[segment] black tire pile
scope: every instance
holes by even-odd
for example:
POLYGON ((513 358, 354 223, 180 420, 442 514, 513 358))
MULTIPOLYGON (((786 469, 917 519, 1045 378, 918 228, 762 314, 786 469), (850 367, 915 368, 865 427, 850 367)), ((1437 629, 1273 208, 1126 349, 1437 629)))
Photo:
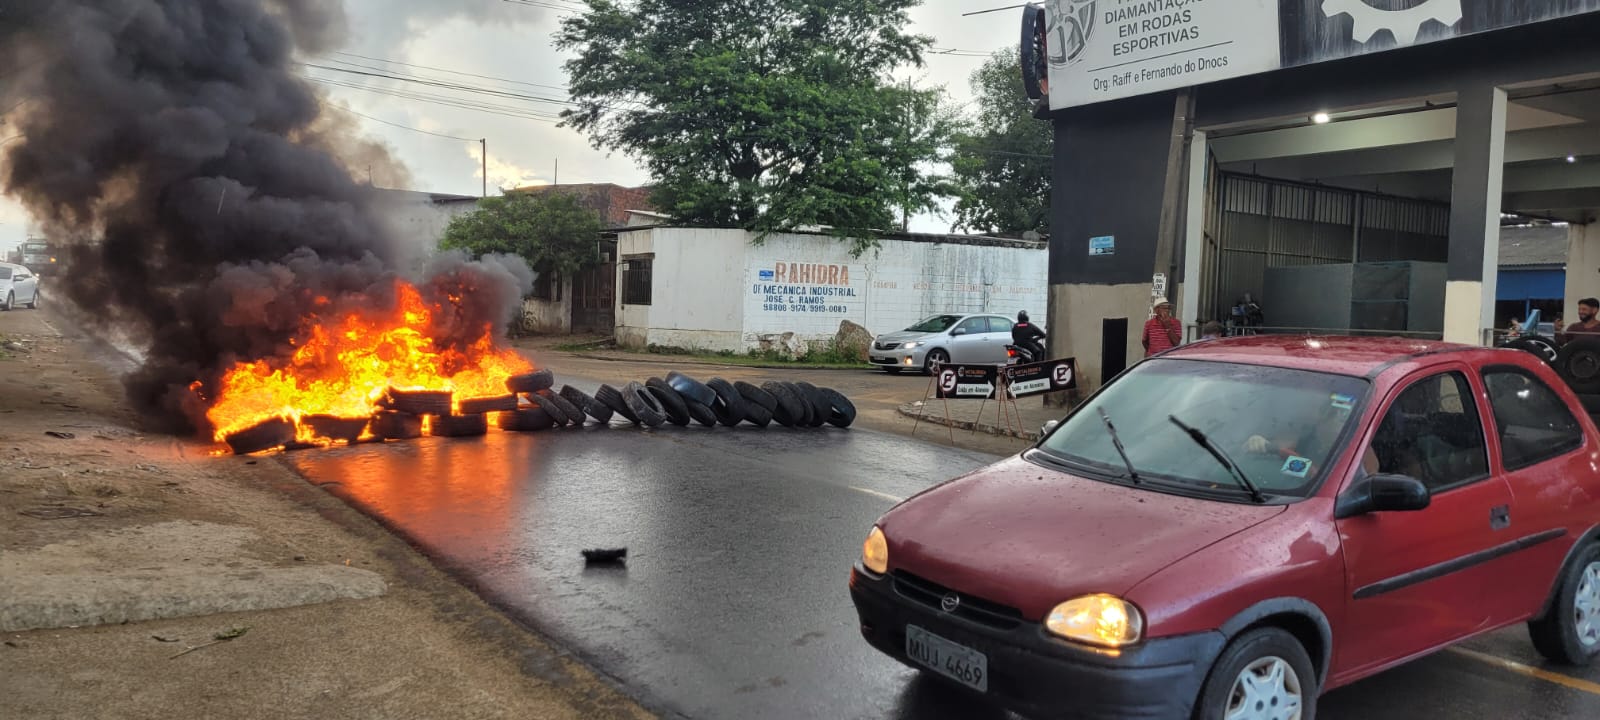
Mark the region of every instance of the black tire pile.
MULTIPOLYGON (((805 383, 767 382, 760 385, 715 378, 702 382, 676 371, 641 382, 630 382, 619 388, 608 384, 600 386, 593 396, 569 385, 554 393, 550 389, 554 381, 534 392, 521 394, 526 405, 500 415, 500 428, 513 431, 535 431, 570 425, 583 425, 590 419, 607 426, 617 417, 638 426, 651 427, 701 425, 707 427, 731 427, 748 424, 764 428, 776 423, 784 427, 851 427, 857 414, 853 404, 839 392, 805 383)), ((508 385, 530 387, 535 384, 522 380, 531 376, 513 377, 508 385)))
MULTIPOLYGON (((465 437, 485 435, 492 415, 501 430, 530 433, 560 427, 585 425, 591 420, 606 426, 618 418, 637 426, 650 427, 699 425, 733 427, 745 424, 766 428, 773 424, 792 428, 851 427, 857 410, 841 392, 804 383, 768 382, 758 385, 713 378, 703 383, 677 371, 618 387, 603 384, 592 396, 568 384, 555 391, 555 378, 549 369, 508 378, 506 396, 465 399, 456 404, 450 391, 389 391, 371 419, 309 416, 302 420, 318 438, 347 443, 416 439, 426 434, 447 437, 465 437)), ((236 455, 283 448, 300 449, 319 445, 297 445, 295 424, 276 418, 228 436, 225 441, 236 455)))

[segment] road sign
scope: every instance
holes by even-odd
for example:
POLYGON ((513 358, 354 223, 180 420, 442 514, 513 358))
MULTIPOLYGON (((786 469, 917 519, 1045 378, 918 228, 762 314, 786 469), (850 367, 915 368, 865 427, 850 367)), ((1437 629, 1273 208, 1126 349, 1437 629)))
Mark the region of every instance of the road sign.
POLYGON ((959 366, 945 366, 941 369, 937 386, 937 397, 943 399, 991 399, 995 397, 1000 371, 997 366, 987 365, 961 365, 959 366))
POLYGON ((1090 239, 1089 256, 1107 256, 1114 255, 1115 251, 1115 236, 1102 236, 1100 237, 1094 237, 1090 239))
POLYGON ((1010 395, 1014 398, 1049 392, 1073 389, 1077 388, 1074 358, 1068 358, 1008 367, 1005 371, 1010 389, 1010 395))

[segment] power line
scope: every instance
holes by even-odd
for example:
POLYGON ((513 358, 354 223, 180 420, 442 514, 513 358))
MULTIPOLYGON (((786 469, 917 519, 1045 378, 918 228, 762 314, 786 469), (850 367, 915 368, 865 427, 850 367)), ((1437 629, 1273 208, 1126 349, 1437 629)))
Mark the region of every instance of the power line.
MULTIPOLYGON (((437 67, 410 63, 343 52, 335 51, 333 54, 381 63, 421 69, 513 84, 564 91, 568 89, 566 86, 550 85, 477 74, 437 67)), ((331 61, 371 69, 380 69, 353 63, 327 58, 331 61)))
POLYGON ((374 87, 357 84, 302 75, 306 79, 320 84, 363 91, 386 96, 502 116, 552 123, 559 122, 559 117, 539 114, 535 111, 496 105, 461 99, 445 98, 407 91, 374 87))
POLYGON ((324 106, 338 109, 369 120, 394 127, 437 137, 468 142, 478 142, 479 139, 459 137, 416 128, 388 121, 358 112, 352 109, 331 103, 323 102, 324 106))
POLYGON ((533 0, 502 0, 506 2, 517 5, 552 9, 572 14, 580 14, 588 11, 583 9, 543 2, 537 2, 533 0))
POLYGON ((363 76, 413 83, 446 89, 531 101, 565 105, 577 105, 573 101, 531 95, 464 84, 410 77, 382 72, 374 72, 310 63, 299 63, 304 67, 363 76))

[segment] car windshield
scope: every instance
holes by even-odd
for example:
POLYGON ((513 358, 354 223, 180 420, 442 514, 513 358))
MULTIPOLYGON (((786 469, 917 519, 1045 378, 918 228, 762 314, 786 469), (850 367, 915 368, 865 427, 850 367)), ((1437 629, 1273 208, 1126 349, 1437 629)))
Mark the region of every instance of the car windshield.
POLYGON ((0 280, 7 280, 12 279, 13 273, 12 269, 7 267, 0 267, 0 280))
POLYGON ((907 329, 908 332, 934 333, 946 331, 964 317, 959 315, 938 315, 923 320, 907 329))
POLYGON ((1146 362, 1111 384, 1075 413, 1039 447, 1048 457, 1088 476, 1125 482, 1131 464, 1145 485, 1165 485, 1168 489, 1215 492, 1245 501, 1250 495, 1224 465, 1170 419, 1174 418, 1204 434, 1267 497, 1305 498, 1315 491, 1328 463, 1336 460, 1370 387, 1360 378, 1259 366, 1169 359, 1146 362), (1128 456, 1124 463, 1101 411, 1111 420, 1128 456))

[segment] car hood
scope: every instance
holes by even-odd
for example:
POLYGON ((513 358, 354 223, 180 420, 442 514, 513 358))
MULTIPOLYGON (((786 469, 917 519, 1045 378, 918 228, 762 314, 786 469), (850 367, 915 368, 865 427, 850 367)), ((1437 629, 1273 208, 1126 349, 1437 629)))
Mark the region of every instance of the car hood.
POLYGON ((1125 594, 1143 580, 1184 557, 1283 512, 1283 506, 1257 506, 1178 496, 1083 478, 1044 467, 1017 456, 925 492, 892 509, 880 522, 889 543, 890 570, 905 570, 939 585, 1019 609, 1028 620, 1039 621, 1058 603, 1089 593, 1125 594))
POLYGON ((927 333, 911 331, 900 331, 881 335, 875 339, 876 342, 893 343, 900 343, 925 340, 930 338, 940 333, 927 333))

